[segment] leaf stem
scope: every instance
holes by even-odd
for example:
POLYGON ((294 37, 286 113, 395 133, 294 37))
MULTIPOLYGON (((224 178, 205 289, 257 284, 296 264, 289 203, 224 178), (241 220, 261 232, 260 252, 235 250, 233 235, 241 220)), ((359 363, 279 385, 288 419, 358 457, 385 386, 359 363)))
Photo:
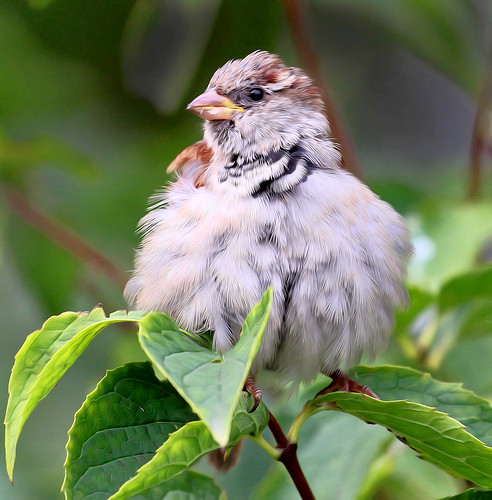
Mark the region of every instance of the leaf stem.
POLYGON ((261 448, 271 457, 275 460, 279 460, 282 452, 278 448, 274 448, 262 435, 250 435, 246 436, 253 441, 261 448))
POLYGON ((277 460, 285 466, 295 485, 302 499, 303 500, 315 500, 314 496, 300 466, 297 456, 297 443, 291 443, 285 435, 278 422, 271 412, 269 412, 269 428, 277 443, 277 449, 281 452, 277 460))
POLYGON ((299 435, 300 430, 305 421, 313 415, 313 411, 309 408, 306 402, 302 411, 297 415, 292 424, 287 434, 287 438, 290 443, 297 443, 299 435))

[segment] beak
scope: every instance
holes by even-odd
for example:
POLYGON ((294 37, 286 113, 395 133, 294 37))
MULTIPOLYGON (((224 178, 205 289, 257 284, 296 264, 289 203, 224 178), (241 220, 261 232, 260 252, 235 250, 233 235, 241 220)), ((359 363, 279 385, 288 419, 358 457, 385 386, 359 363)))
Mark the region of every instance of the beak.
POLYGON ((243 108, 235 104, 229 99, 219 94, 214 90, 208 90, 193 100, 187 107, 188 110, 200 117, 207 120, 229 120, 234 112, 244 112, 243 108))

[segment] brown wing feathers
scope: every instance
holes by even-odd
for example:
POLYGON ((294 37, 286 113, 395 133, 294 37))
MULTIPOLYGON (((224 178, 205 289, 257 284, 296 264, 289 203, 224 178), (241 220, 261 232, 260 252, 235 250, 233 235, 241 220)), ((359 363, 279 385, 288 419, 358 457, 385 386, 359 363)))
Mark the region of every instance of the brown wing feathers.
POLYGON ((198 141, 181 152, 166 169, 168 173, 181 170, 185 176, 193 176, 194 185, 198 188, 204 186, 206 171, 210 163, 212 156, 212 150, 206 145, 205 141, 198 141))

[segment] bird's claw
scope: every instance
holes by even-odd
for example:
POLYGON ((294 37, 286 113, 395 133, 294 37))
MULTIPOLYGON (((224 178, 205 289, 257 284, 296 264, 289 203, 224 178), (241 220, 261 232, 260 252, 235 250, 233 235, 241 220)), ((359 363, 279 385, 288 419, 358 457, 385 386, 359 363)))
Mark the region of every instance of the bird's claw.
POLYGON ((323 395, 338 391, 350 392, 355 393, 359 393, 367 395, 376 399, 380 399, 369 387, 363 386, 355 381, 339 370, 338 370, 328 375, 333 379, 329 386, 322 390, 317 393, 315 397, 323 396, 323 395))
POLYGON ((253 413, 257 408, 262 398, 262 394, 261 390, 256 387, 253 377, 249 374, 245 382, 244 388, 247 392, 253 396, 254 403, 252 408, 247 413, 253 413))

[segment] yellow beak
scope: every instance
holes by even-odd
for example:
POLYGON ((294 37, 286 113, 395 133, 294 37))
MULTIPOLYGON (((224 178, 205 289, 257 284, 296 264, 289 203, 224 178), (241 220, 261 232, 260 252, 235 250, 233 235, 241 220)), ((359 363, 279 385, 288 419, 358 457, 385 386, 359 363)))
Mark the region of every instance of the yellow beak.
POLYGON ((207 120, 229 120, 234 112, 244 112, 243 108, 235 104, 229 99, 219 94, 214 90, 208 90, 193 100, 187 107, 188 110, 200 117, 207 120))

